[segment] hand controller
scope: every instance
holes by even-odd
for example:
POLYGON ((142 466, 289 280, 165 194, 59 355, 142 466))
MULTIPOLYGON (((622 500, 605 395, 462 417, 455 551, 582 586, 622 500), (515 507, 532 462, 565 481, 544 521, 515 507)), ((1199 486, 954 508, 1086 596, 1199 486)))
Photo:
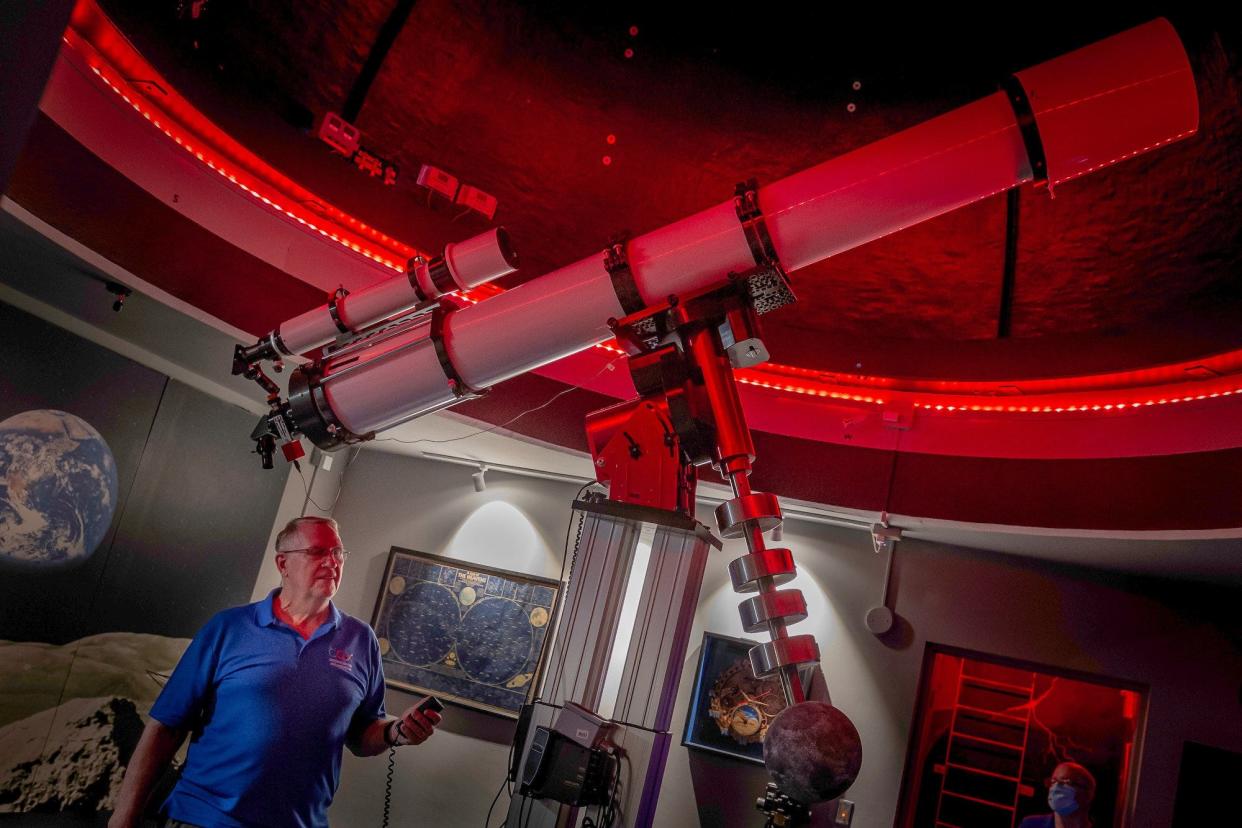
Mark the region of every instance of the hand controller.
MULTIPOLYGON (((387 828, 389 821, 389 815, 391 804, 391 793, 393 777, 396 744, 390 745, 384 800, 382 828, 387 828)), ((433 696, 427 696, 415 705, 415 710, 423 712, 430 710, 439 713, 444 710, 443 704, 433 696)), ((404 736, 401 726, 401 719, 397 719, 397 731, 404 736)))
POLYGON ((435 696, 427 696, 415 706, 415 710, 424 711, 430 710, 439 713, 443 712, 444 706, 435 696))

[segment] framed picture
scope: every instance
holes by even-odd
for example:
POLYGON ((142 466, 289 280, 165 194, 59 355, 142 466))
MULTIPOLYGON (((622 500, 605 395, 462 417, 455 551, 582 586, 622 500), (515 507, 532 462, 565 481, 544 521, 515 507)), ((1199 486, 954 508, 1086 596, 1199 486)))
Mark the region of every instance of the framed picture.
MULTIPOLYGON (((704 632, 700 658, 682 740, 683 745, 756 763, 763 764, 763 741, 770 722, 786 705, 780 682, 776 677, 756 678, 751 669, 748 651, 759 642, 704 632)), ((808 686, 815 666, 806 664, 800 671, 804 686, 808 686)))
POLYGON ((418 694, 432 694, 443 700, 515 719, 540 680, 561 585, 555 580, 516 573, 445 557, 392 547, 372 622, 379 640, 387 685, 418 694))
POLYGON ((1095 787, 1088 814, 1095 828, 1119 828, 1129 822, 1146 706, 1146 688, 1129 682, 930 643, 926 649, 896 823, 901 828, 930 828, 943 824, 1012 828, 1031 816, 1048 818, 1049 781, 1056 775, 1082 781, 1089 776, 1095 787))

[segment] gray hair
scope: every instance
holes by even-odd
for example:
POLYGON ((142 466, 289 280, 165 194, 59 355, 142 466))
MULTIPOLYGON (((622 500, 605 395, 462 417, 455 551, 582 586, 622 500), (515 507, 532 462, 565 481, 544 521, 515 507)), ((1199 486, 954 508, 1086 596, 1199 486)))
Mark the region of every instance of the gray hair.
POLYGON ((296 544, 301 543, 302 527, 312 525, 327 525, 339 536, 339 525, 333 518, 316 516, 301 516, 289 521, 277 536, 275 543, 275 549, 277 553, 289 551, 297 548, 296 544))

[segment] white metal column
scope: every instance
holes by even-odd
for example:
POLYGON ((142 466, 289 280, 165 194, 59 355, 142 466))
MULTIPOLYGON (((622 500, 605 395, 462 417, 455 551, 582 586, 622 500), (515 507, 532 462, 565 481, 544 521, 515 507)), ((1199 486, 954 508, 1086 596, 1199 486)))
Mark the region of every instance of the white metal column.
MULTIPOLYGON (((569 585, 540 700, 533 713, 525 744, 517 747, 525 755, 536 726, 551 727, 561 706, 568 700, 597 711, 618 632, 617 625, 642 524, 656 524, 651 555, 644 577, 637 615, 622 673, 613 719, 617 724, 612 741, 621 749, 620 822, 628 828, 644 828, 652 824, 671 739, 669 728, 710 544, 720 546, 707 527, 679 514, 625 504, 576 502, 573 509, 581 514, 582 530, 569 585)), ((516 828, 550 828, 578 823, 580 816, 564 805, 515 796, 510 805, 507 824, 516 828)))

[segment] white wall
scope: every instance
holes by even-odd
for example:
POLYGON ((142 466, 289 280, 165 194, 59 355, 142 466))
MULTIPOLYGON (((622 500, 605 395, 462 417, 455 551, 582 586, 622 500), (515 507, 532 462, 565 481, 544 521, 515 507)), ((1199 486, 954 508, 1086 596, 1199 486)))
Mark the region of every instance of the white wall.
POLYGON ((904 743, 924 642, 936 642, 1143 684, 1149 687, 1146 726, 1137 769, 1138 786, 1133 828, 1164 828, 1170 824, 1183 743, 1188 740, 1242 752, 1242 640, 1238 612, 1239 590, 1220 590, 1174 582, 1130 581, 1115 575, 1042 565, 1031 561, 902 540, 895 570, 896 610, 910 628, 911 646, 897 653, 878 653, 874 642, 863 650, 867 662, 877 668, 886 662, 892 670, 885 705, 899 714, 904 743))
POLYGON ((315 467, 309 457, 300 462, 301 473, 291 464, 284 464, 280 458, 274 470, 265 473, 277 474, 279 469, 288 475, 270 534, 264 557, 252 593, 251 601, 257 601, 266 597, 270 591, 279 585, 280 577, 276 566, 274 553, 276 537, 289 521, 302 515, 330 516, 337 503, 344 472, 348 466, 347 452, 330 455, 331 471, 315 467))
MULTIPOLYGON (((800 573, 786 588, 800 588, 807 599, 809 618, 791 629, 792 634, 814 633, 822 654, 821 668, 829 700, 851 717, 862 735, 864 762, 859 778, 845 797, 857 803, 854 825, 868 828, 892 824, 893 807, 904 759, 905 737, 914 697, 885 700, 883 694, 891 689, 891 670, 885 649, 868 647, 875 643, 861 625, 865 611, 879 601, 885 561, 872 551, 869 536, 861 532, 787 520, 781 545, 792 549, 800 573)), ((763 768, 680 747, 680 730, 684 725, 704 631, 763 640, 743 633, 737 607, 741 597, 732 590, 727 563, 747 552, 744 541, 731 539, 709 557, 673 720, 679 745, 670 752, 656 821, 659 826, 704 825, 763 825, 753 805, 769 778, 763 768)), ((817 810, 813 825, 830 825, 828 809, 817 810)), ((713 526, 711 509, 699 508, 698 519, 713 526)))
MULTIPOLYGON (((1137 772, 1140 780, 1132 828, 1164 828, 1170 824, 1182 747, 1187 739, 1242 752, 1242 657, 1236 608, 1239 596, 1188 584, 1130 580, 1114 575, 911 540, 898 542, 889 604, 899 617, 895 629, 880 640, 868 633, 862 623, 866 610, 880 600, 884 559, 871 551, 869 538, 860 532, 788 521, 784 537, 801 569, 795 583, 807 595, 811 618, 794 630, 815 633, 823 654, 823 671, 834 703, 851 717, 863 737, 863 768, 857 782, 845 796, 857 803, 853 825, 868 828, 893 825, 925 645, 933 642, 1143 684, 1150 688, 1146 727, 1137 772)), ((729 554, 710 561, 698 622, 725 624, 733 601, 723 569, 729 554)), ((675 755, 666 776, 666 791, 686 763, 685 754, 675 755)))
MULTIPOLYGON (((924 647, 933 642, 1147 684, 1151 690, 1141 761, 1135 828, 1169 825, 1182 744, 1186 739, 1242 751, 1242 653, 1212 619, 1216 595, 1196 587, 1123 583, 1104 575, 910 540, 899 542, 890 605, 898 615, 898 626, 882 641, 866 632, 861 619, 880 597, 885 564, 864 533, 789 520, 783 543, 793 549, 801 573, 795 583, 807 596, 811 616, 794 631, 815 633, 824 656, 822 667, 832 702, 849 715, 863 736, 863 770, 846 797, 857 803, 854 826, 870 828, 893 825, 924 647)), ((544 576, 557 576, 575 486, 489 472, 486 492, 474 492, 468 468, 363 450, 346 474, 335 512, 351 555, 337 604, 343 610, 369 621, 390 547, 396 545, 544 576)), ((678 747, 702 631, 742 634, 726 564, 745 550, 732 540, 709 559, 674 718, 675 735, 657 815, 657 825, 756 825, 763 824, 752 805, 767 778, 761 768, 678 747)), ((479 827, 505 772, 512 722, 451 706, 445 724, 429 745, 398 752, 392 823, 479 827)), ((347 755, 331 821, 342 828, 379 824, 386 764, 382 757, 362 760, 347 755)), ((399 711, 413 699, 390 689, 389 710, 399 711)), ((255 594, 261 598, 273 584, 261 575, 255 594)), ((505 805, 503 795, 490 824, 498 825, 505 805)), ((286 495, 300 510, 302 498, 286 495)))
MULTIPOLYGON (((472 468, 364 450, 346 472, 341 495, 334 512, 351 555, 336 603, 340 609, 370 622, 391 546, 397 546, 551 578, 558 577, 575 485, 487 471, 487 490, 476 493, 471 478, 472 468)), ((391 815, 392 825, 482 826, 488 807, 505 775, 514 721, 450 705, 440 731, 425 746, 398 750, 391 815)), ((340 791, 330 813, 332 824, 344 828, 380 824, 387 757, 358 759, 346 753, 340 791)), ((397 714, 416 699, 390 688, 387 702, 390 713, 397 714)), ((502 798, 491 823, 497 826, 507 805, 502 798)))

